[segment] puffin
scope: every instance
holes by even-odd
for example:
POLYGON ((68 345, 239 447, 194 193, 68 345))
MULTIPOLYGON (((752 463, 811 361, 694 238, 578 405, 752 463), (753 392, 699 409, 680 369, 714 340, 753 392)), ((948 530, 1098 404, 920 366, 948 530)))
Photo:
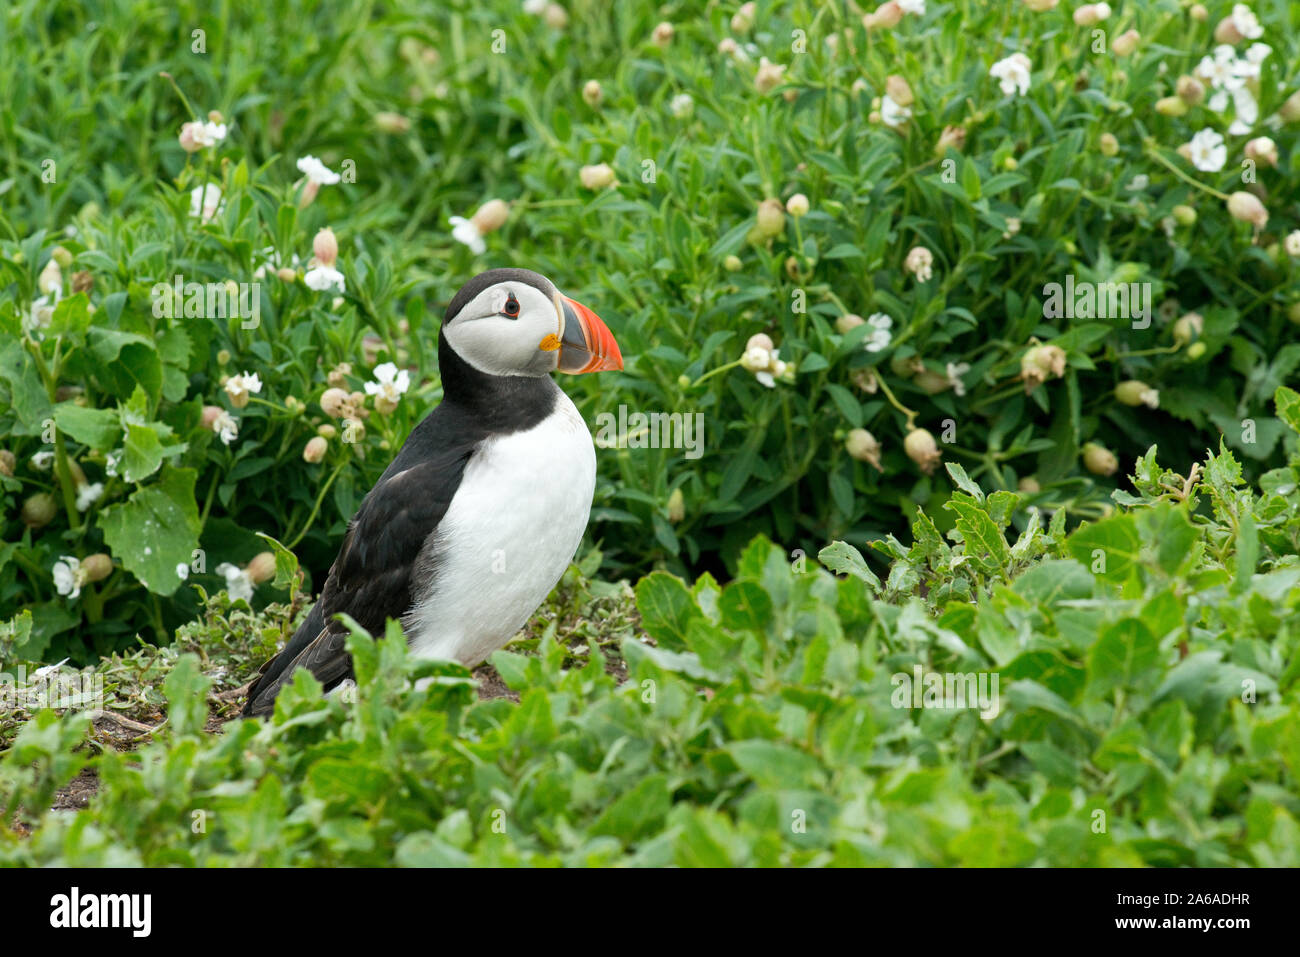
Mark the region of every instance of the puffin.
POLYGON ((412 430, 401 449, 358 507, 315 605, 281 651, 264 664, 249 686, 243 716, 263 717, 272 713, 276 696, 297 669, 306 667, 330 693, 354 677, 351 658, 344 648, 348 630, 335 616, 345 612, 372 634, 383 635, 387 619, 400 620, 411 654, 476 666, 514 637, 553 589, 577 552, 588 521, 596 480, 596 457, 591 433, 569 397, 550 376, 553 371, 578 374, 623 369, 621 351, 609 328, 591 309, 560 293, 549 279, 531 270, 499 267, 473 277, 449 301, 439 332, 438 355, 443 401, 412 430))

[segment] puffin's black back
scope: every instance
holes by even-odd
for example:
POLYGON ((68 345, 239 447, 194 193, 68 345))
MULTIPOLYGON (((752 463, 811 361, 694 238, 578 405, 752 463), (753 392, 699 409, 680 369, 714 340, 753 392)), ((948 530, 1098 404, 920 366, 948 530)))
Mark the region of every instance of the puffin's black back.
MULTIPOLYGON (((413 578, 417 559, 449 507, 473 453, 486 438, 530 429, 552 413, 560 390, 551 377, 493 376, 476 370, 457 354, 440 328, 438 345, 439 369, 444 395, 441 403, 411 431, 406 442, 358 508, 317 603, 281 652, 265 664, 249 690, 244 716, 270 715, 276 695, 297 667, 308 667, 329 690, 352 675, 351 661, 344 649, 346 631, 332 616, 345 612, 374 635, 382 636, 387 618, 399 619, 411 606, 413 578)), ((454 296, 444 316, 444 325, 485 288, 502 281, 528 282, 550 296, 553 290, 546 278, 526 270, 500 269, 477 275, 454 296)))

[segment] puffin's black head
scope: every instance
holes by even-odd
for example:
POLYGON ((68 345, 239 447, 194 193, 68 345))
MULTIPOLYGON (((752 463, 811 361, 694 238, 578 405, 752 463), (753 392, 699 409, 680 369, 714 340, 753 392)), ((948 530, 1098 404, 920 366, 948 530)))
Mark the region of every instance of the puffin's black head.
POLYGON ((449 303, 441 329, 442 343, 473 369, 489 376, 540 377, 557 370, 572 373, 583 373, 624 368, 619 347, 604 322, 590 309, 558 292, 549 278, 525 269, 503 268, 480 273, 461 288, 449 303))

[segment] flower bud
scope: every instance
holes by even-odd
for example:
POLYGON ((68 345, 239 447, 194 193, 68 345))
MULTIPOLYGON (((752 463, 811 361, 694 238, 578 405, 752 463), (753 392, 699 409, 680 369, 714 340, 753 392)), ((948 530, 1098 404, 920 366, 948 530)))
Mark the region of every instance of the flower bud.
POLYGON ((1093 474, 1100 476, 1111 476, 1118 470, 1118 460, 1113 453, 1100 444, 1089 442, 1083 446, 1082 453, 1085 467, 1093 474))
POLYGON ((1035 476, 1025 476, 1018 480, 1017 488, 1021 492, 1027 494, 1035 494, 1041 491, 1040 485, 1035 476))
POLYGON ((61 245, 56 245, 51 252, 51 259, 58 264, 60 268, 67 268, 71 266, 73 259, 71 252, 61 245))
POLYGON ((759 205, 757 213, 757 227, 763 238, 770 238, 783 233, 785 226, 785 214, 783 206, 778 199, 770 198, 762 201, 759 205))
POLYGON ((338 252, 338 245, 336 237, 331 228, 326 227, 318 231, 313 240, 313 252, 316 259, 319 264, 326 267, 332 267, 337 260, 338 252))
POLYGON ((582 97, 589 107, 595 108, 599 107, 603 100, 603 90, 601 85, 597 80, 593 79, 585 82, 582 92, 582 97))
POLYGON ((754 25, 756 14, 756 4, 752 2, 745 2, 731 18, 730 26, 733 33, 747 33, 754 25))
POLYGON ((671 23, 665 22, 661 22, 652 30, 652 39, 655 44, 662 48, 666 48, 671 42, 675 33, 675 28, 671 23))
POLYGON ((1175 322, 1173 330, 1174 341, 1180 345, 1201 337, 1204 326, 1204 319, 1199 313, 1189 312, 1175 322))
POLYGON ((933 474, 941 459, 941 455, 933 436, 928 430, 917 428, 908 433, 904 441, 904 448, 906 453, 918 466, 926 474, 933 474))
POLYGON ((1214 31, 1214 40, 1219 44, 1234 45, 1242 41, 1245 37, 1238 29, 1230 15, 1219 22, 1214 31))
POLYGON ((550 3, 546 7, 543 13, 543 19, 546 24, 553 29, 559 30, 563 29, 567 26, 569 19, 567 12, 564 7, 557 3, 550 3))
POLYGON ((224 411, 221 407, 212 405, 205 405, 202 410, 201 417, 201 422, 202 428, 206 431, 212 430, 214 424, 224 411))
POLYGON ((191 154, 200 151, 203 147, 200 135, 202 124, 195 122, 187 122, 182 125, 178 138, 179 144, 184 151, 191 154))
POLYGON ((411 122, 409 118, 399 113, 387 111, 380 111, 373 116, 373 121, 378 129, 382 132, 390 134, 406 134, 411 128, 411 122))
POLYGON ((320 405, 325 414, 333 418, 341 418, 348 414, 353 404, 350 395, 341 388, 332 387, 325 390, 320 399, 320 405))
POLYGON ((914 103, 914 95, 905 78, 900 75, 893 74, 886 77, 886 93, 898 106, 909 107, 914 103))
POLYGON ((738 257, 733 254, 726 257, 723 264, 725 269, 729 272, 738 272, 743 266, 742 262, 738 257))
POLYGON ((755 86, 759 93, 765 94, 770 92, 783 82, 786 66, 771 63, 766 57, 762 57, 755 79, 755 86))
POLYGON ((499 228, 506 222, 509 212, 508 204, 501 199, 491 199, 480 207, 470 219, 483 236, 499 228))
POLYGON ((1208 11, 1204 5, 1197 3, 1189 7, 1189 13, 1192 19, 1198 22, 1205 22, 1208 18, 1208 11))
POLYGON ((255 585, 269 581, 275 577, 276 571, 276 561, 273 552, 265 551, 256 555, 246 566, 246 572, 250 581, 255 585))
POLYGON ((1048 12, 1055 8, 1058 4, 1059 0, 1024 0, 1025 6, 1034 12, 1048 12))
POLYGON ((297 273, 293 268, 287 267, 282 267, 277 270, 277 277, 282 281, 286 283, 294 283, 297 279, 297 273))
POLYGON ((1250 140, 1245 144, 1244 153, 1247 158, 1259 163, 1274 167, 1278 166, 1278 151, 1274 140, 1266 136, 1261 136, 1250 140))
POLYGON ((758 333, 751 336, 748 340, 746 346, 746 350, 761 349, 770 353, 775 347, 772 339, 765 333, 758 333))
POLYGON ((1112 157, 1116 155, 1119 151, 1119 144, 1117 138, 1109 132, 1104 132, 1099 139, 1099 149, 1103 156, 1112 157))
POLYGON ((1176 95, 1190 105, 1194 105, 1202 101, 1205 95, 1205 85, 1197 78, 1190 75, 1183 75, 1178 78, 1176 86, 1176 95))
POLYGON ((797 219, 809 213, 810 205, 808 198, 803 193, 796 193, 787 200, 786 207, 786 211, 797 219))
POLYGON ((1154 391, 1145 383, 1139 380, 1126 380, 1119 383, 1115 388, 1114 393, 1117 400, 1122 404, 1133 407, 1144 404, 1149 404, 1144 397, 1148 393, 1154 391))
POLYGON ((889 0, 874 11, 863 16, 863 26, 869 31, 876 29, 891 29, 898 25, 902 18, 904 12, 900 4, 894 0, 889 0))
POLYGON ((853 370, 850 374, 850 379, 857 388, 868 394, 875 394, 879 388, 879 383, 874 369, 869 367, 864 367, 853 370))
POLYGON ((1243 191, 1238 191, 1231 194, 1227 202, 1227 206, 1230 213, 1236 219, 1251 223, 1258 229, 1262 229, 1267 222, 1269 217, 1267 210, 1254 194, 1243 191))
POLYGON ((1129 29, 1118 37, 1112 42, 1112 51, 1118 56, 1125 57, 1131 55, 1136 49, 1140 41, 1140 35, 1135 29, 1129 29))
POLYGON ((1188 346, 1186 353, 1187 358, 1192 361, 1198 360, 1206 353, 1207 349, 1206 344, 1201 341, 1197 341, 1188 346))
POLYGON ((616 182, 616 176, 614 170, 608 164, 602 163, 601 164, 584 166, 580 169, 580 181, 583 187, 590 190, 598 190, 606 188, 616 182))
POLYGON ((21 521, 30 528, 38 529, 43 527, 53 520, 57 512, 57 505, 52 495, 47 492, 40 492, 32 495, 25 500, 21 509, 21 521))
POLYGON ((935 156, 942 157, 949 148, 959 152, 964 148, 967 135, 965 127, 949 125, 945 126, 936 144, 934 151, 935 156))
POLYGON ((310 464, 314 464, 322 461, 328 449, 328 442, 323 436, 317 435, 308 440, 304 448, 302 455, 304 461, 310 464))
POLYGON ((1300 89, 1285 100, 1278 111, 1278 116, 1285 122, 1289 123, 1300 120, 1300 89))
POLYGON ((880 459, 882 448, 880 444, 870 432, 861 428, 854 428, 848 433, 845 443, 845 447, 849 455, 856 460, 869 463, 879 471, 883 471, 880 459))
POLYGON ((1198 218, 1195 208, 1181 204, 1174 207, 1172 211, 1172 215, 1177 223, 1182 226, 1187 227, 1194 225, 1198 218))
POLYGON ((1287 310, 1287 317, 1290 322, 1294 324, 1300 325, 1300 300, 1291 304, 1287 310))
POLYGON ((1190 108, 1187 101, 1177 96, 1168 96, 1157 100, 1155 107, 1157 112, 1163 116, 1172 117, 1180 117, 1185 115, 1190 108))
POLYGON ((55 259, 51 258, 47 263, 38 276, 38 288, 42 294, 48 296, 61 293, 63 287, 62 274, 59 264, 55 259))
POLYGON ((113 562, 110 556, 104 553, 96 553, 82 559, 80 563, 81 576, 84 582, 98 582, 108 577, 113 572, 113 562))
POLYGON ((1076 25, 1083 26, 1092 26, 1107 18, 1111 12, 1110 5, 1102 1, 1101 3, 1089 4, 1078 8, 1074 11, 1073 20, 1076 25))
POLYGON ((675 488, 670 495, 666 509, 669 522, 675 524, 681 522, 685 516, 685 509, 684 496, 680 488, 675 488))
POLYGON ((836 321, 836 330, 842 335, 846 335, 853 329, 864 324, 865 320, 861 316, 854 314, 845 314, 838 317, 836 321))
POLYGON ((16 456, 11 450, 0 450, 0 476, 12 477, 16 467, 16 456))

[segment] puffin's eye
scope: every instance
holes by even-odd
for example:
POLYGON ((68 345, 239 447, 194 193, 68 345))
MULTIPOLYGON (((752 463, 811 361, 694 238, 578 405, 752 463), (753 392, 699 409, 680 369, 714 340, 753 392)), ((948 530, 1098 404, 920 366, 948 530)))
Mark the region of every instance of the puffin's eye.
POLYGON ((513 318, 517 317, 520 310, 520 306, 518 301, 511 292, 503 308, 503 313, 507 316, 513 318))

